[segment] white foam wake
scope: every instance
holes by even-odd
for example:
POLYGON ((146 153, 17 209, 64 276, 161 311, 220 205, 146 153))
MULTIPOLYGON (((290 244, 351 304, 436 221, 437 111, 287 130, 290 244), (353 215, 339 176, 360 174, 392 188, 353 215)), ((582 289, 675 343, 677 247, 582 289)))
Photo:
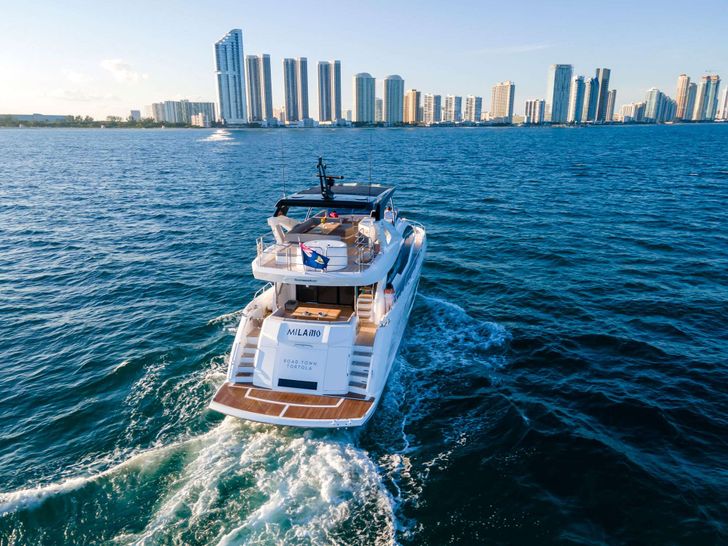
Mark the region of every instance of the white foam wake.
POLYGON ((35 508, 53 496, 71 495, 83 488, 95 488, 93 494, 102 494, 107 481, 115 484, 112 490, 124 491, 149 475, 162 473, 167 475, 164 489, 142 532, 117 536, 114 543, 155 544, 161 542, 184 542, 187 536, 200 537, 202 542, 228 544, 256 542, 327 544, 340 543, 346 533, 365 534, 359 541, 393 543, 395 526, 393 501, 383 484, 377 467, 365 451, 354 446, 352 434, 344 432, 327 434, 266 426, 227 418, 205 434, 139 453, 101 472, 0 495, 0 514, 35 508), (185 462, 179 471, 170 471, 164 466, 181 459, 185 462), (361 519, 366 525, 348 526, 351 519, 361 519))
POLYGON ((232 134, 228 131, 223 129, 218 129, 210 135, 200 140, 200 141, 205 142, 212 142, 229 141, 233 140, 232 134))

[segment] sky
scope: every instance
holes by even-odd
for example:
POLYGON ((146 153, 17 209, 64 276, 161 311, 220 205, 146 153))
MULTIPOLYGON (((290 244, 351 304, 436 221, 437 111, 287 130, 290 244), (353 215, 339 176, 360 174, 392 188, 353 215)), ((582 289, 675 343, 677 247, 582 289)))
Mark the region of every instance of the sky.
POLYGON ((544 98, 549 64, 573 64, 575 74, 593 75, 597 67, 612 68, 610 87, 617 89, 617 105, 643 100, 646 90, 655 86, 674 97, 678 74, 687 73, 694 80, 709 71, 728 79, 728 0, 648 0, 611 2, 607 0, 494 1, 280 1, 214 0, 206 2, 159 0, 92 1, 84 0, 0 0, 0 113, 87 114, 101 120, 108 115, 128 116, 130 109, 141 109, 153 102, 182 99, 216 101, 213 44, 232 28, 243 29, 245 54, 271 54, 275 108, 283 104, 282 59, 286 57, 308 57, 310 114, 317 114, 316 62, 338 58, 342 63, 342 99, 344 110, 352 106, 352 75, 366 71, 377 78, 377 96, 381 96, 381 80, 389 74, 401 74, 407 87, 427 93, 484 96, 484 111, 489 105, 492 84, 508 79, 516 83, 515 111, 521 113, 526 99, 544 98))

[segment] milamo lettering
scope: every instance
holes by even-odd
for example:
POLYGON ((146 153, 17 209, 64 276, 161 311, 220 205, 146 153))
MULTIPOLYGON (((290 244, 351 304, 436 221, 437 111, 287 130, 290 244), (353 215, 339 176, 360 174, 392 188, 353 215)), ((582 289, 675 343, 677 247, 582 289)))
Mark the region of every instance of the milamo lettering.
POLYGON ((289 328, 287 334, 288 336, 307 337, 317 338, 322 336, 322 331, 317 329, 297 328, 289 328))

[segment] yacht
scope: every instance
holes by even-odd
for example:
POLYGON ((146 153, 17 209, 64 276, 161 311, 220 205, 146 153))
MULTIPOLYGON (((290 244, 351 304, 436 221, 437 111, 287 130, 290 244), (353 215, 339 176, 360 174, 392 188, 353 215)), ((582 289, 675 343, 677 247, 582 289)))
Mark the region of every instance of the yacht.
POLYGON ((415 298, 426 250, 426 235, 423 225, 399 215, 393 200, 395 187, 378 184, 337 182, 344 177, 327 175, 322 158, 317 164, 319 184, 278 200, 274 214, 267 219, 271 232, 257 239, 256 256, 252 263, 253 277, 266 282, 243 311, 230 354, 226 381, 215 394, 209 408, 224 414, 258 422, 299 427, 337 428, 362 426, 372 416, 380 400, 401 341, 415 298))

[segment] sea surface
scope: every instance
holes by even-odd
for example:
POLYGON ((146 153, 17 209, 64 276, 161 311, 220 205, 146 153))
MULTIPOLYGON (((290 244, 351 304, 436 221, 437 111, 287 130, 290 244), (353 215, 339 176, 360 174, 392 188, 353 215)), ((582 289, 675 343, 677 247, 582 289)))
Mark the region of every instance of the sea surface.
POLYGON ((449 544, 728 545, 728 124, 647 127, 415 129, 361 130, 0 130, 0 544, 449 544), (313 185, 317 157, 324 156, 331 174, 396 185, 399 212, 426 225, 430 242, 419 295, 381 405, 363 430, 321 431, 274 427, 225 418, 206 407, 225 374, 225 361, 241 311, 260 285, 250 274, 256 236, 267 231, 266 219, 281 194, 313 185))

